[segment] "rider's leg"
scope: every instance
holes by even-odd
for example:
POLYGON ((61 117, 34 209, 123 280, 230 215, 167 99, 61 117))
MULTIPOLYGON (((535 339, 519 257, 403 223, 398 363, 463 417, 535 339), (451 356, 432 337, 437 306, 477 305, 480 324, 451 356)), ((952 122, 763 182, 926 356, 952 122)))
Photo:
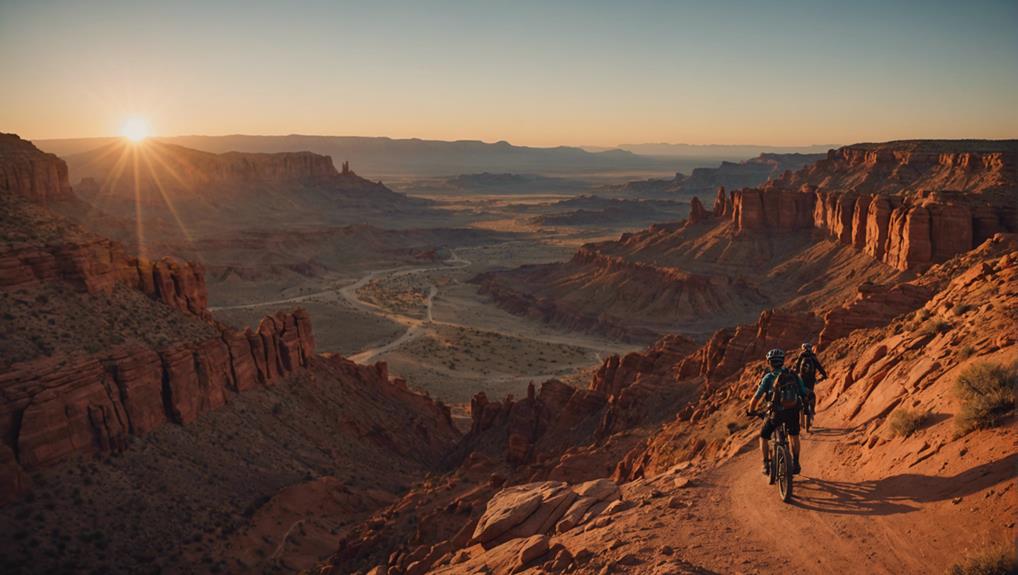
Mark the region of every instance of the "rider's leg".
POLYGON ((768 474, 769 467, 768 462, 770 458, 769 455, 769 441, 775 426, 773 420, 768 418, 761 427, 760 436, 760 444, 763 461, 763 472, 768 474))
POLYGON ((789 437, 789 442, 792 449, 795 473, 799 473, 800 437, 799 439, 800 430, 798 409, 792 415, 787 422, 789 437))

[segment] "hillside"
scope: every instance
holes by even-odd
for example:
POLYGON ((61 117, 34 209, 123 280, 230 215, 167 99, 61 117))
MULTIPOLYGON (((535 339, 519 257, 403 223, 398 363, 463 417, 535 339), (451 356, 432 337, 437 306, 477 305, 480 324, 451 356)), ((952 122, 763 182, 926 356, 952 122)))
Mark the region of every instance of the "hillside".
POLYGON ((266 315, 254 328, 236 329, 220 322, 210 313, 203 266, 174 258, 149 259, 127 255, 124 247, 49 211, 40 200, 56 197, 69 188, 62 160, 7 137, 1 144, 17 146, 17 155, 0 148, 0 173, 18 174, 31 165, 33 177, 0 180, 0 295, 4 310, 0 324, 0 502, 0 563, 5 574, 90 570, 118 573, 159 570, 186 571, 200 563, 207 570, 244 570, 289 564, 311 566, 332 542, 330 531, 387 503, 401 491, 434 468, 458 437, 447 408, 389 378, 385 364, 359 365, 337 356, 317 356, 310 316, 302 309, 266 315), (286 533, 278 524, 292 513, 296 504, 316 514, 300 521, 306 547, 278 550, 274 539, 286 533))

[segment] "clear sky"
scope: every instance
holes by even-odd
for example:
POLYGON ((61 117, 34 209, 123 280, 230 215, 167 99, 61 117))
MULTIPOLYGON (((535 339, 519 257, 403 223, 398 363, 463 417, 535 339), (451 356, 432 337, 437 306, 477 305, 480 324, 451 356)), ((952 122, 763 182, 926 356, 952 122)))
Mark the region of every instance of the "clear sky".
POLYGON ((609 145, 646 142, 743 143, 783 145, 845 143, 906 138, 1018 138, 1018 1, 810 1, 796 2, 478 1, 346 2, 168 1, 80 2, 0 0, 0 129, 35 138, 117 135, 127 117, 143 116, 156 134, 314 134, 498 140, 530 145, 609 145))

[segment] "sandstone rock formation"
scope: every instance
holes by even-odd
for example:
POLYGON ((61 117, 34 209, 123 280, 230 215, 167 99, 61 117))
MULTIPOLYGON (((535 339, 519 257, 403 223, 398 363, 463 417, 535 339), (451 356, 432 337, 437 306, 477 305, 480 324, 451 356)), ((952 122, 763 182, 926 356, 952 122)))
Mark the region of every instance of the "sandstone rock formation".
POLYGON ((21 139, 15 134, 0 133, 0 190, 6 190, 42 203, 53 200, 66 199, 72 193, 68 178, 68 170, 66 164, 55 155, 41 152, 30 142, 21 139))
POLYGON ((103 237, 84 243, 16 246, 0 253, 0 289, 12 290, 36 287, 52 282, 66 282, 88 293, 109 293, 117 283, 138 289, 153 298, 175 308, 207 318, 207 293, 203 269, 200 265, 170 257, 155 261, 127 256, 122 246, 103 237))
POLYGON ((572 486, 562 481, 550 481, 518 485, 499 491, 489 501, 475 528, 472 539, 488 548, 495 547, 513 539, 564 532, 582 525, 594 519, 620 497, 619 487, 609 479, 596 479, 572 486))
POLYGON ((306 366, 315 349, 307 313, 300 309, 292 313, 266 317, 258 329, 263 338, 250 338, 251 345, 231 348, 225 341, 237 341, 236 332, 224 331, 223 337, 192 345, 172 345, 165 349, 121 348, 91 356, 53 357, 15 364, 0 374, 0 386, 5 398, 0 411, 3 438, 23 469, 30 470, 62 461, 71 454, 119 451, 130 435, 140 436, 169 421, 184 424, 194 421, 201 413, 219 408, 227 402, 231 393, 274 381, 306 366))

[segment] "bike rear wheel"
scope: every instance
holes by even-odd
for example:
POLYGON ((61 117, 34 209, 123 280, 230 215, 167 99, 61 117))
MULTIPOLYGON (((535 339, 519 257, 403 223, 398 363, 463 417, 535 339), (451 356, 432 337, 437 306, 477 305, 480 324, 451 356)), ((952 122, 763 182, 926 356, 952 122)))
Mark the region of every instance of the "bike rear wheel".
POLYGON ((794 464, 786 446, 779 446, 777 450, 776 456, 774 464, 776 479, 781 497, 783 502, 788 502, 792 498, 793 486, 793 468, 794 464))

